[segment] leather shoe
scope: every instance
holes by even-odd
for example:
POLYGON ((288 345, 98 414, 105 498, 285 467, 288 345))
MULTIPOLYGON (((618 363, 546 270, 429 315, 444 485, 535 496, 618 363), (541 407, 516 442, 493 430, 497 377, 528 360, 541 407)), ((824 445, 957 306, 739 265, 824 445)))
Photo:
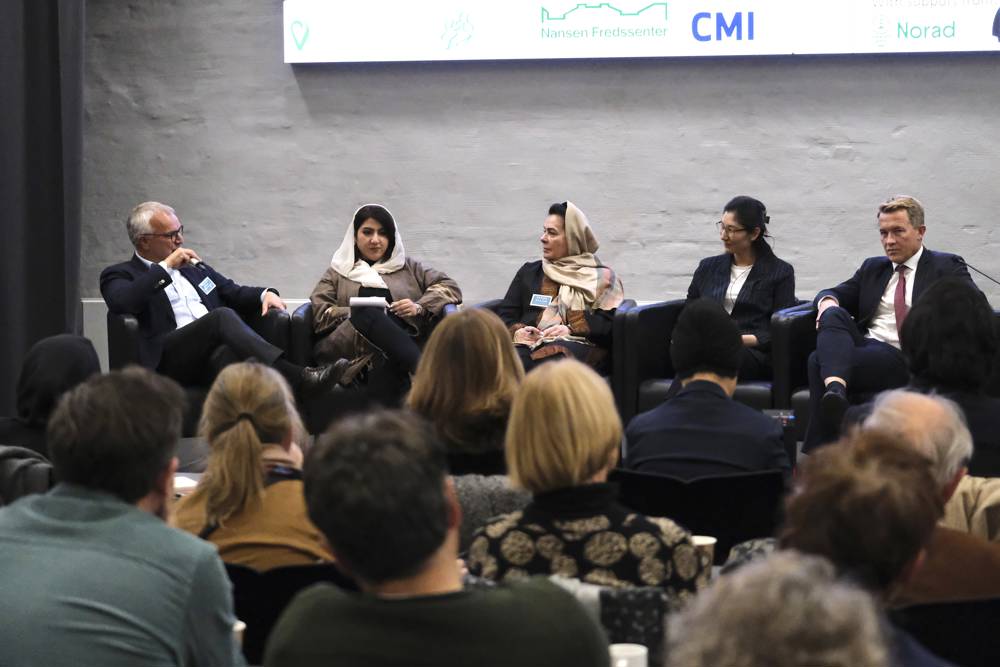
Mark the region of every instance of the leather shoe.
POLYGON ((821 399, 820 406, 820 419, 824 435, 832 439, 838 437, 844 417, 849 405, 845 386, 839 382, 831 382, 827 387, 821 399))
POLYGON ((342 357, 332 364, 316 367, 305 367, 302 372, 300 390, 304 397, 313 397, 331 390, 339 384, 345 373, 350 366, 350 361, 342 357))

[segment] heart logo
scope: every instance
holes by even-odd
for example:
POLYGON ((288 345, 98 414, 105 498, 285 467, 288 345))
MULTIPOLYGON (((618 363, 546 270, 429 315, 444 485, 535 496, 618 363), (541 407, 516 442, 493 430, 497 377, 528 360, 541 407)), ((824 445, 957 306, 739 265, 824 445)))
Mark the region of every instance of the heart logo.
POLYGON ((292 22, 290 28, 293 39, 298 50, 302 50, 309 36, 309 27, 304 23, 298 20, 292 22))

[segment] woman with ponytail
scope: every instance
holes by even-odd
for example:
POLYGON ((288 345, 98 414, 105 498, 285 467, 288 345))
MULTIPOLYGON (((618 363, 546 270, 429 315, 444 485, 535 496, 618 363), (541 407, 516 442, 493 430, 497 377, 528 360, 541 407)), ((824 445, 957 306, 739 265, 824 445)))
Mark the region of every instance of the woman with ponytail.
POLYGON ((304 500, 301 470, 302 452, 294 441, 304 433, 289 387, 277 371, 257 363, 246 362, 228 366, 218 375, 205 401, 199 431, 209 444, 210 452, 206 471, 194 492, 179 502, 174 519, 175 526, 215 543, 224 562, 244 565, 260 570, 286 565, 306 564, 332 559, 318 531, 308 518, 304 500))

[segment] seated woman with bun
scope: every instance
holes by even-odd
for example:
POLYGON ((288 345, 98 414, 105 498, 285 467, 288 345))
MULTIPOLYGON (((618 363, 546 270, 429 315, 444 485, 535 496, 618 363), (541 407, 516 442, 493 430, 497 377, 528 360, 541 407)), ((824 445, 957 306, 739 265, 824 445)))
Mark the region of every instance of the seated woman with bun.
POLYGON ((528 374, 512 405, 505 445, 509 474, 514 485, 532 492, 533 500, 524 510, 504 515, 477 531, 468 551, 469 573, 493 580, 513 580, 535 575, 558 575, 610 587, 657 586, 679 599, 694 595, 697 580, 712 566, 707 556, 698 553, 692 543, 690 534, 669 519, 643 516, 618 504, 615 485, 607 483, 608 472, 617 464, 622 428, 608 384, 590 368, 572 359, 543 365, 528 374))
POLYGON ((525 373, 506 329, 496 314, 484 309, 468 309, 448 317, 435 328, 423 352, 406 403, 411 410, 428 418, 447 447, 450 474, 505 474, 503 443, 511 404, 525 373))
POLYGON ((253 362, 245 362, 227 366, 216 378, 205 401, 199 431, 209 444, 210 452, 206 471, 193 492, 179 501, 173 520, 176 526, 215 544, 223 561, 265 570, 280 566, 306 564, 333 559, 323 539, 308 517, 303 492, 301 451, 293 440, 305 433, 286 382, 274 369, 253 362))
POLYGON ((624 300, 623 287, 615 272, 594 255, 599 245, 584 213, 570 202, 551 205, 541 235, 542 259, 526 263, 517 272, 497 312, 509 330, 525 368, 529 370, 542 361, 569 356, 601 370, 611 346, 611 334, 615 310, 624 300))
POLYGON ((764 380, 771 378, 770 339, 770 318, 776 311, 795 305, 795 280, 793 266, 777 257, 767 242, 769 217, 764 204, 749 196, 736 196, 725 205, 722 219, 716 223, 724 249, 724 254, 702 259, 695 272, 687 293, 687 302, 706 297, 721 304, 738 325, 745 349, 739 375, 739 381, 764 380))
POLYGON ((406 255, 397 224, 389 211, 381 205, 368 204, 356 211, 341 244, 332 257, 331 264, 311 293, 314 332, 321 337, 314 347, 314 355, 319 363, 330 363, 342 358, 350 359, 352 364, 341 379, 341 384, 348 384, 381 357, 388 358, 400 375, 415 373, 420 354, 420 348, 435 321, 442 313, 444 306, 461 302, 461 291, 454 280, 406 255), (350 299, 359 296, 383 296, 389 304, 388 310, 372 307, 350 308, 350 299))

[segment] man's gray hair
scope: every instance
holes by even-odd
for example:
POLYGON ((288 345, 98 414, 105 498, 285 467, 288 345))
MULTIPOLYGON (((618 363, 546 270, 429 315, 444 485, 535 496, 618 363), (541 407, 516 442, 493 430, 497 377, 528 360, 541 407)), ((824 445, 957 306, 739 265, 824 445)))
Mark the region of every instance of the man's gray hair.
POLYGON ((863 428, 873 428, 897 434, 932 462, 934 478, 943 489, 969 461, 973 452, 973 441, 961 409, 956 403, 939 395, 929 395, 903 390, 885 391, 877 397, 872 413, 863 423, 863 428))
POLYGON ((869 594, 850 584, 838 581, 833 565, 825 559, 789 550, 778 552, 761 561, 749 564, 716 580, 711 587, 701 592, 685 610, 673 616, 669 622, 665 665, 672 667, 715 667, 725 665, 767 665, 771 667, 882 667, 889 664, 889 654, 876 603, 869 594))
POLYGON ((171 215, 176 215, 174 209, 164 204, 153 201, 148 201, 139 204, 133 208, 126 220, 126 227, 129 239, 133 246, 137 246, 138 240, 142 235, 153 233, 150 221, 153 215, 158 212, 165 212, 171 215))

